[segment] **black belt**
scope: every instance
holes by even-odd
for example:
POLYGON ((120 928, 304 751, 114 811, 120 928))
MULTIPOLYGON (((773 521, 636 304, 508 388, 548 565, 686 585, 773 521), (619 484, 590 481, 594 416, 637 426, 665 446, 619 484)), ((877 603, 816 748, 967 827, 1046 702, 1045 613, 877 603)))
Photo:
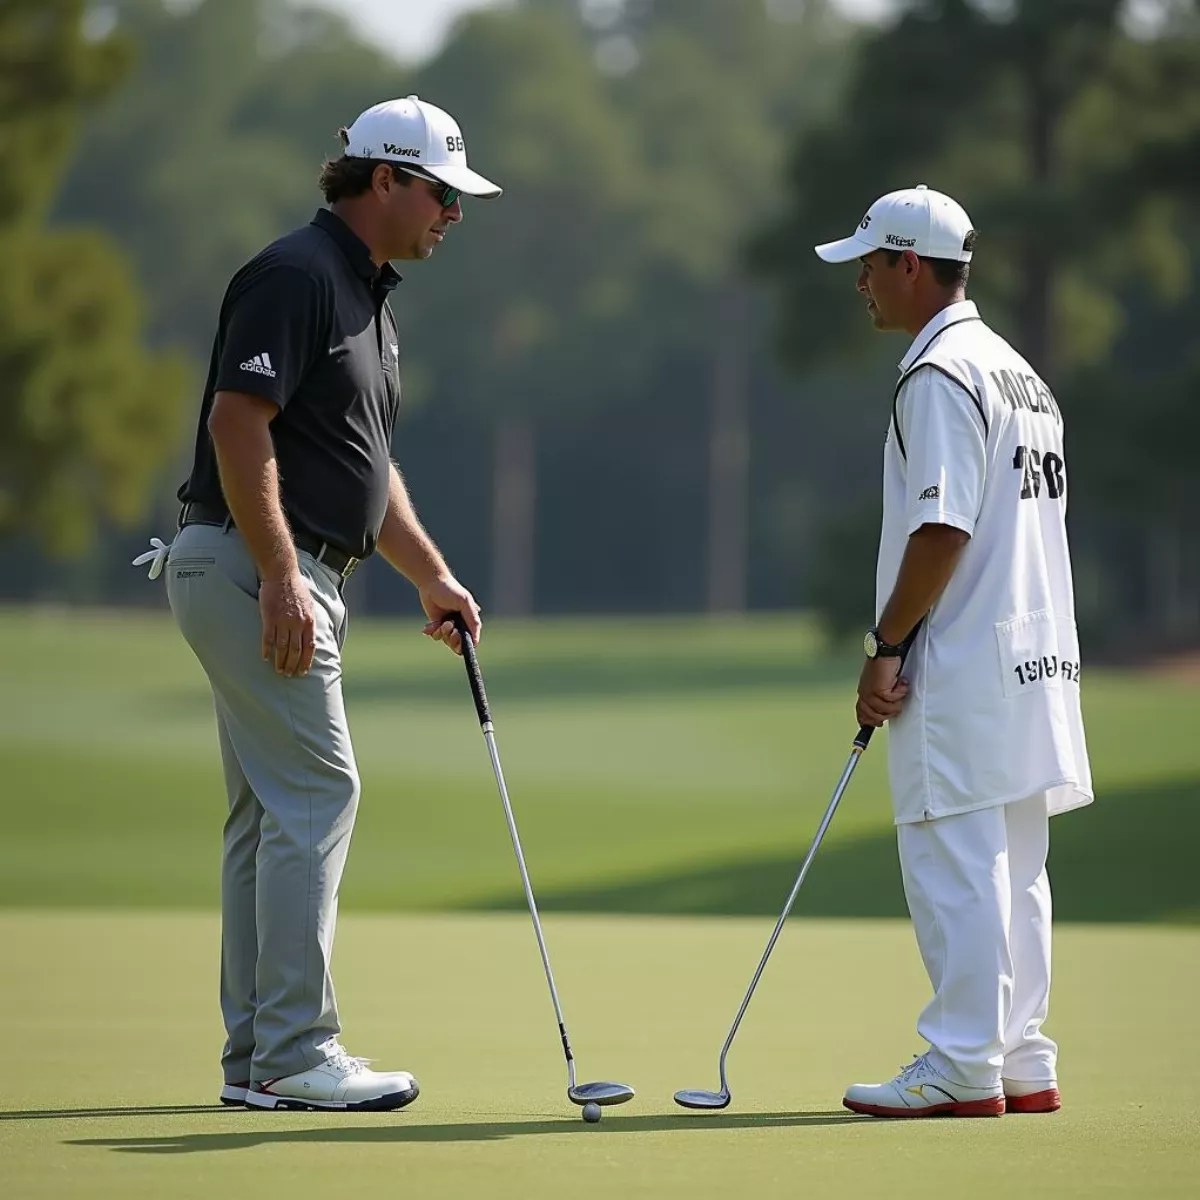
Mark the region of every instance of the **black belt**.
MULTIPOLYGON (((293 540, 298 550, 304 551, 345 579, 352 574, 361 561, 302 529, 292 525, 293 540)), ((227 511, 196 502, 187 502, 181 509, 178 523, 180 528, 189 525, 217 526, 227 530, 234 527, 232 518, 227 511)))

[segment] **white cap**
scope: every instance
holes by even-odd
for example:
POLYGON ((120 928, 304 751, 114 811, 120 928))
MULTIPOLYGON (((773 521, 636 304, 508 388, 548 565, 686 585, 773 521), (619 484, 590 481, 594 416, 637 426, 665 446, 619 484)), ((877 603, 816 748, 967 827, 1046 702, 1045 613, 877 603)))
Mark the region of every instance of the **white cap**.
POLYGON ((843 263, 881 249, 898 251, 911 250, 920 257, 968 262, 972 260, 973 227, 967 212, 952 198, 921 184, 914 188, 900 190, 885 195, 873 204, 851 236, 815 247, 816 254, 826 262, 843 263))
POLYGON ((468 167, 464 141, 459 125, 447 112, 412 95, 406 98, 382 102, 364 111, 349 128, 345 156, 390 161, 419 170, 470 196, 491 199, 503 194, 500 187, 468 167))

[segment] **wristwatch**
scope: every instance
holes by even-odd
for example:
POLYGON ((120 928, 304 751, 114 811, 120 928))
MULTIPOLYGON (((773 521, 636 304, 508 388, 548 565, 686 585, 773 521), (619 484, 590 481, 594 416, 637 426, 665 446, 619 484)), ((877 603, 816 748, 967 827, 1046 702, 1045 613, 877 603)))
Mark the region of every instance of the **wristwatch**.
POLYGON ((905 648, 901 645, 891 644, 884 641, 879 637, 876 628, 867 632, 864 638, 864 648, 867 659, 894 657, 902 657, 905 648))

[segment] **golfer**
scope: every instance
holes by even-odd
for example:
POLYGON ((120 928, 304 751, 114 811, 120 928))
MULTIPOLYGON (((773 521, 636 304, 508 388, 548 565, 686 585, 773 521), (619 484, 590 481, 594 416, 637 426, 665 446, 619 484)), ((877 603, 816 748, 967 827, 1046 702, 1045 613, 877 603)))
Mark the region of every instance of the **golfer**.
POLYGON ((1068 482, 1061 412, 1050 390, 1029 364, 983 322, 965 293, 976 236, 965 210, 947 195, 920 186, 886 195, 874 203, 850 238, 816 247, 819 257, 834 264, 859 260, 858 290, 877 329, 904 331, 914 340, 900 364, 884 450, 883 522, 877 569, 877 623, 866 635, 856 714, 861 725, 890 723, 889 770, 905 894, 933 994, 916 1027, 930 1048, 887 1083, 850 1086, 843 1103, 853 1111, 882 1116, 977 1116, 1058 1110, 1057 1045, 1044 1032, 1051 981, 1051 899, 1046 867, 1050 816, 1090 803, 1093 797, 1080 705, 1080 660, 1065 515, 1068 482), (919 626, 902 669, 903 644, 919 626))
POLYGON ((347 632, 343 582, 375 550, 414 584, 429 620, 424 633, 462 651, 451 616, 460 613, 473 636, 480 633, 480 611, 419 522, 389 451, 400 401, 398 334, 387 299, 399 280, 389 260, 427 258, 463 217, 460 196, 497 197, 501 189, 469 168, 460 127, 446 112, 413 96, 373 106, 342 133, 345 154, 324 164, 319 183, 330 207, 263 250, 234 275, 222 303, 200 416, 192 475, 182 487, 178 536, 153 556, 152 577, 166 562, 170 608, 211 682, 228 799, 222 870, 221 1004, 226 1032, 221 1101, 261 1108, 392 1109, 416 1098, 418 1082, 407 1071, 374 1071, 344 1050, 330 967, 340 886, 361 789, 343 703, 340 653, 347 632))

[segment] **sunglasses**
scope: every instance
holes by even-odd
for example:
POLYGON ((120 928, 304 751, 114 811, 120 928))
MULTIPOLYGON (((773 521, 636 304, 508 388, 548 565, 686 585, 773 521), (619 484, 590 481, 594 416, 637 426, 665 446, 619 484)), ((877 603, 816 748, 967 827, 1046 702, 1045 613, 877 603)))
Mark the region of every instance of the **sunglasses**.
POLYGON ((447 185, 427 174, 414 169, 402 166, 399 169, 412 176, 437 185, 440 189, 440 193, 434 192, 443 208, 451 208, 463 194, 462 190, 447 185))

